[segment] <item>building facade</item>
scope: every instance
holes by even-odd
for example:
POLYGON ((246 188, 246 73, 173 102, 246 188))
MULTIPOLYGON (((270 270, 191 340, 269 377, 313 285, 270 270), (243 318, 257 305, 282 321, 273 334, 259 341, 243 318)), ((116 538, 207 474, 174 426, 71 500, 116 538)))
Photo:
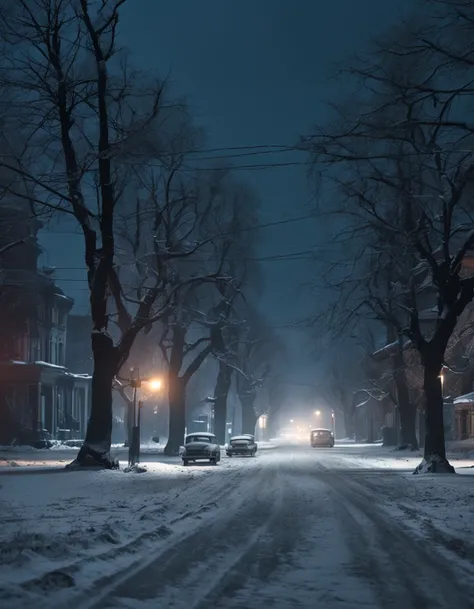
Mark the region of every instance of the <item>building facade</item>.
POLYGON ((16 200, 9 203, 2 200, 0 208, 0 250, 10 243, 18 243, 0 256, 0 444, 20 443, 35 444, 41 438, 60 439, 83 438, 89 416, 90 390, 91 377, 86 373, 71 373, 66 366, 67 324, 69 312, 74 304, 55 283, 52 269, 38 269, 38 257, 41 251, 37 242, 37 232, 42 226, 32 214, 29 206, 16 200))

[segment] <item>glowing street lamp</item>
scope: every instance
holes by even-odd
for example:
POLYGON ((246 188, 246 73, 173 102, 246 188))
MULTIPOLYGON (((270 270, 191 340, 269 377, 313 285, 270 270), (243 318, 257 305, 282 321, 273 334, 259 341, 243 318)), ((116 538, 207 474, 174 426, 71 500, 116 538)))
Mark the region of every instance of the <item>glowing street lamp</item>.
POLYGON ((134 367, 130 369, 130 379, 124 379, 117 377, 117 381, 126 381, 133 390, 132 407, 131 415, 132 425, 132 436, 129 445, 129 466, 139 463, 140 457, 140 437, 141 411, 143 404, 142 399, 138 403, 138 410, 137 407, 137 397, 138 391, 145 383, 151 391, 159 391, 162 387, 162 381, 158 378, 146 378, 140 377, 140 372, 138 367, 134 367))
POLYGON ((318 409, 316 412, 315 410, 315 415, 318 417, 320 417, 321 413, 320 409, 319 411, 318 409))
POLYGON ((151 390, 154 391, 159 391, 162 387, 162 383, 161 379, 152 379, 148 381, 148 385, 151 390))

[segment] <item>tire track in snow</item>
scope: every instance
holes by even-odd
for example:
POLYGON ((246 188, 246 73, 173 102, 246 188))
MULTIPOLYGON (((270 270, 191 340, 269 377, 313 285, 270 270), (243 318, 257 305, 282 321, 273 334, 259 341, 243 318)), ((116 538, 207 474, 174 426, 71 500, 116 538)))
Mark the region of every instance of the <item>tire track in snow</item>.
MULTIPOLYGON (((225 603, 225 607, 255 606, 248 601, 244 601, 239 597, 243 596, 258 602, 257 593, 262 591, 262 585, 276 577, 279 569, 291 563, 291 552, 297 546, 304 527, 304 516, 308 515, 307 504, 302 501, 300 485, 294 484, 291 472, 286 471, 275 479, 277 497, 273 504, 273 511, 267 514, 263 523, 258 530, 258 535, 253 535, 247 544, 231 563, 227 563, 227 570, 219 575, 208 587, 201 592, 201 597, 189 609, 206 609, 210 606, 225 603)), ((265 601, 262 605, 269 603, 265 601)))
POLYGON ((417 509, 404 502, 405 490, 404 485, 408 485, 406 479, 398 475, 397 479, 398 485, 398 494, 394 492, 393 480, 388 490, 387 485, 374 484, 373 478, 370 480, 363 476, 363 486, 376 493, 385 493, 389 490, 391 494, 389 500, 394 507, 409 518, 401 523, 402 527, 423 539, 423 534, 451 559, 454 555, 460 561, 459 567, 465 571, 467 577, 472 577, 474 573, 474 543, 466 539, 462 539, 457 531, 447 531, 433 521, 433 515, 421 508, 417 509))
POLYGON ((128 541, 92 555, 82 557, 66 565, 46 571, 38 577, 28 580, 17 586, 0 589, 0 603, 3 609, 18 609, 20 601, 22 609, 49 607, 53 604, 59 606, 80 607, 84 603, 89 603, 91 598, 112 581, 122 578, 143 562, 143 556, 148 557, 168 546, 168 538, 173 537, 173 526, 181 524, 187 529, 193 530, 201 525, 221 503, 226 504, 230 493, 235 488, 236 480, 242 476, 242 472, 237 469, 226 474, 222 485, 216 493, 215 478, 211 476, 200 479, 195 478, 196 484, 170 497, 170 501, 190 502, 196 504, 196 493, 207 500, 173 518, 166 518, 163 506, 158 506, 156 512, 164 516, 158 525, 128 541), (67 601, 62 606, 63 590, 68 587, 67 601), (69 586, 64 585, 64 577, 68 578, 69 586), (27 599, 23 593, 27 591, 27 599))
MULTIPOLYGON (((158 550, 150 553, 145 559, 136 561, 133 566, 100 581, 87 593, 87 599, 83 596, 76 602, 68 605, 77 609, 105 609, 111 607, 123 606, 120 599, 131 590, 137 591, 137 595, 142 595, 147 586, 158 587, 167 583, 166 577, 170 577, 174 569, 168 569, 169 565, 183 562, 183 550, 191 548, 194 560, 198 543, 206 542, 206 547, 210 546, 208 536, 210 530, 222 538, 229 529, 229 524, 236 510, 246 508, 247 498, 259 492, 262 487, 261 471, 254 477, 244 476, 247 472, 240 468, 227 468, 225 483, 216 492, 216 479, 211 478, 208 490, 198 485, 190 492, 207 495, 213 499, 205 505, 217 508, 211 511, 207 510, 206 517, 180 533, 171 534, 167 540, 159 546, 158 550), (238 478, 244 479, 238 484, 238 478)), ((181 521, 181 515, 171 522, 181 521)))
POLYGON ((335 501, 341 527, 345 531, 347 543, 353 554, 354 566, 359 576, 367 578, 375 587, 379 597, 381 609, 389 609, 402 606, 412 609, 468 609, 472 608, 472 590, 467 586, 459 582, 458 574, 452 569, 444 557, 438 555, 432 550, 432 546, 423 546, 423 540, 414 538, 374 501, 374 493, 364 489, 360 477, 356 483, 350 479, 350 471, 346 476, 335 472, 319 463, 319 472, 315 473, 316 477, 327 485, 339 499, 335 501))
POLYGON ((151 563, 144 569, 119 584, 107 599, 91 607, 105 609, 109 607, 126 606, 128 601, 133 602, 159 601, 160 606, 186 607, 191 608, 203 597, 203 582, 219 580, 229 569, 229 564, 239 561, 243 554, 247 554, 257 544, 273 521, 274 515, 278 510, 281 503, 281 497, 276 496, 278 472, 274 470, 270 471, 260 469, 257 476, 238 488, 239 493, 245 495, 242 501, 234 506, 230 504, 216 520, 209 519, 204 526, 179 540, 156 560, 151 563), (259 496, 259 501, 256 506, 250 499, 259 496))

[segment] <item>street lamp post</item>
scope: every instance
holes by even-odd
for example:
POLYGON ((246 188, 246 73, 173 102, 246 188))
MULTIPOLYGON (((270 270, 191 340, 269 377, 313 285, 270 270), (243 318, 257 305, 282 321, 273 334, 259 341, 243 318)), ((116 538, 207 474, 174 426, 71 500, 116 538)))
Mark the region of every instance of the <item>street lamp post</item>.
POLYGON ((137 430, 136 437, 137 435, 136 448, 136 463, 138 464, 140 461, 141 436, 141 413, 143 405, 143 401, 141 400, 139 401, 138 401, 137 424, 137 430))
POLYGON ((133 389, 133 403, 132 420, 133 424, 132 429, 132 440, 129 446, 129 468, 139 462, 140 442, 139 415, 137 418, 137 394, 138 390, 141 386, 141 382, 138 368, 132 368, 131 373, 130 385, 133 389))
POLYGON ((332 422, 332 426, 333 436, 335 439, 335 412, 333 408, 331 414, 332 422))
POLYGON ((127 386, 132 387, 133 391, 132 400, 128 407, 133 412, 129 413, 132 423, 132 436, 129 444, 128 461, 129 467, 138 464, 140 459, 140 436, 141 414, 141 409, 143 406, 143 401, 139 400, 137 409, 137 402, 138 390, 144 382, 149 384, 150 389, 154 391, 161 389, 162 385, 161 379, 140 378, 139 368, 132 368, 130 372, 130 379, 124 379, 117 377, 117 381, 127 381, 127 386))

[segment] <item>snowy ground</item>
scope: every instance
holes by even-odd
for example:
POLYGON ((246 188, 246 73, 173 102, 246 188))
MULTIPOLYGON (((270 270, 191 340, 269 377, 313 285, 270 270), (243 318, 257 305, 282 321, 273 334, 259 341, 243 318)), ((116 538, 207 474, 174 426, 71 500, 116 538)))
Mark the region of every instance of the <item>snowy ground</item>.
POLYGON ((472 607, 474 580, 474 474, 474 460, 454 460, 459 476, 411 475, 421 456, 410 453, 397 453, 378 447, 348 444, 329 449, 312 449, 306 446, 270 446, 254 459, 223 459, 217 467, 207 465, 183 467, 178 459, 167 459, 154 453, 144 456, 148 471, 142 475, 119 472, 66 472, 62 469, 5 468, 0 475, 0 608, 5 609, 80 608, 203 609, 213 605, 230 609, 270 607, 344 608, 465 609, 472 607))
MULTIPOLYGON (((31 469, 62 468, 74 459, 79 449, 76 447, 70 447, 59 443, 50 449, 37 449, 27 446, 0 446, 0 474, 7 468, 27 467, 31 469)), ((170 458, 164 457, 163 452, 166 443, 156 443, 150 442, 141 445, 141 460, 147 462, 169 462, 170 458)), ((128 448, 124 448, 122 444, 112 445, 112 455, 119 460, 121 467, 126 467, 128 459, 128 448)), ((275 441, 270 441, 266 442, 258 442, 259 449, 264 450, 275 446, 275 441)), ((224 453, 226 447, 222 446, 220 450, 224 453)), ((172 463, 177 459, 171 459, 172 463)))

